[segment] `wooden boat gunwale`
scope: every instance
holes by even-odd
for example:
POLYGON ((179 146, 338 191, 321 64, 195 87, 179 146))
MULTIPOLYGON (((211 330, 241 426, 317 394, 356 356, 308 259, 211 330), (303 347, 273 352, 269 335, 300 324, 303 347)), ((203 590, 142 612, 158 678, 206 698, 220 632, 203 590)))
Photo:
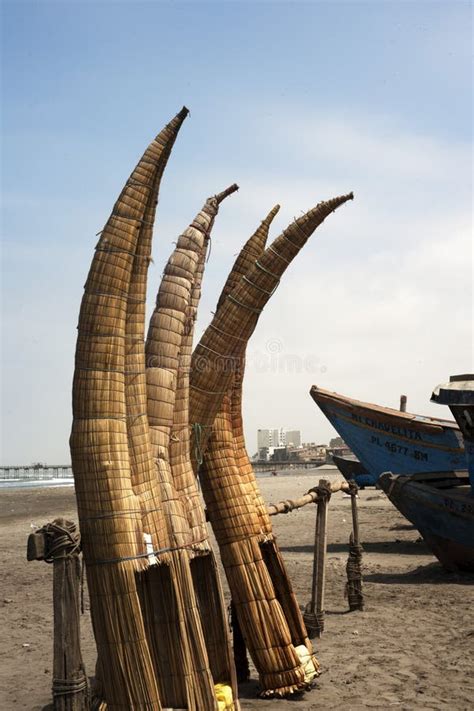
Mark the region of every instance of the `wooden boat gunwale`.
POLYGON ((317 404, 329 402, 330 403, 336 403, 342 407, 350 411, 360 410, 370 412, 376 412, 382 421, 392 420, 395 418, 400 420, 405 424, 409 423, 426 432, 438 432, 444 428, 460 429, 454 420, 447 420, 440 418, 419 415, 400 411, 393 408, 386 407, 348 397, 335 392, 323 389, 318 386, 313 385, 310 392, 311 395, 317 404))

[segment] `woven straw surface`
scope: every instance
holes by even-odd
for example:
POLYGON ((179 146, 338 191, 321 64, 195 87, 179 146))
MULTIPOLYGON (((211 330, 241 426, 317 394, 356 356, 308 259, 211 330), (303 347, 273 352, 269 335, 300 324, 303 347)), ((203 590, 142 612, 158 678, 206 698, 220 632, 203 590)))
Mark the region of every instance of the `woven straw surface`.
MULTIPOLYGON (((220 394, 228 374, 218 377, 219 392, 214 394, 214 401, 222 400, 221 408, 215 419, 200 475, 209 517, 217 539, 242 633, 260 676, 260 680, 265 694, 287 695, 304 686, 304 669, 294 648, 303 643, 312 655, 312 646, 308 639, 299 608, 277 547, 271 539, 271 526, 246 452, 242 429, 241 400, 244 355, 248 331, 241 330, 226 352, 239 359, 228 396, 220 394), (269 541, 260 549, 261 539, 269 541)), ((231 302, 251 306, 248 310, 257 317, 276 285, 278 276, 297 253, 283 253, 286 239, 291 247, 295 247, 290 231, 293 225, 262 255, 258 255, 255 264, 232 291, 234 280, 239 275, 231 273, 221 296, 211 332, 220 334, 219 323, 226 322, 225 308, 229 301, 227 291, 231 291, 231 302), (272 287, 269 278, 275 279, 272 287), (258 281, 261 272, 264 276, 258 281)), ((302 236, 309 237, 308 220, 313 230, 318 225, 318 219, 305 220, 307 230, 302 236)), ((214 352, 225 353, 205 346, 210 361, 214 352)), ((320 219, 326 211, 319 206, 315 209, 320 219)), ((302 225, 297 225, 296 229, 302 232, 302 225)), ((316 670, 319 665, 313 656, 316 670)), ((334 210, 336 201, 331 201, 334 210)), ((339 199, 338 204, 346 200, 339 199)))
MULTIPOLYGON (((172 430, 170 438, 170 460, 174 484, 185 504, 194 550, 210 550, 206 520, 191 460, 189 432, 190 428, 189 413, 189 379, 191 363, 194 329, 201 292, 202 281, 204 272, 206 255, 212 225, 216 212, 214 207, 214 215, 205 236, 206 240, 201 251, 189 302, 181 345, 177 378, 176 397, 172 430)), ((238 186, 234 185, 214 198, 218 205, 227 195, 236 190, 238 186)))
MULTIPOLYGON (((180 357, 185 329, 189 326, 192 292, 196 279, 200 279, 206 246, 221 201, 238 187, 233 187, 218 196, 207 199, 203 208, 178 240, 176 247, 165 268, 164 275, 158 292, 155 309, 151 318, 146 345, 148 410, 153 456, 156 460, 169 532, 176 546, 189 546, 192 540, 187 511, 187 503, 177 488, 171 470, 169 451, 175 411, 179 372, 181 367, 180 357)), ((187 429, 185 440, 188 448, 189 434, 187 429)), ((207 539, 207 529, 203 535, 207 539)))
POLYGON ((202 486, 210 521, 219 544, 221 556, 241 628, 245 641, 259 674, 263 690, 275 695, 287 695, 304 686, 304 672, 294 648, 290 632, 260 548, 259 523, 258 516, 238 477, 238 471, 234 464, 232 427, 228 397, 225 396, 222 408, 214 424, 210 444, 200 471, 202 486))
MULTIPOLYGON (((167 566, 167 570, 156 571, 151 567, 140 575, 139 580, 146 631, 162 703, 167 707, 173 706, 191 709, 215 709, 214 686, 206 653, 204 636, 195 598, 188 556, 176 550, 168 550, 182 544, 172 533, 168 524, 168 514, 180 515, 169 503, 167 486, 169 482, 163 471, 163 461, 154 457, 147 414, 147 389, 145 363, 144 328, 147 273, 151 256, 152 234, 160 175, 158 175, 150 194, 137 244, 129 291, 126 330, 126 397, 129 446, 133 489, 141 498, 144 533, 150 536, 152 549, 166 549, 167 553, 155 555, 153 560, 167 566)), ((183 121, 188 112, 184 109, 169 126, 172 135, 176 136, 175 124, 183 121)), ((171 141, 166 141, 164 150, 171 151, 171 141)))
MULTIPOLYGON (((246 450, 243 430, 242 409, 242 394, 245 359, 246 340, 241 340, 241 347, 229 391, 229 398, 230 402, 225 405, 230 408, 234 444, 234 451, 235 473, 242 490, 253 502, 253 508, 257 510, 260 523, 260 532, 264 535, 268 535, 271 531, 270 520, 266 511, 266 506, 258 488, 251 463, 246 450)), ((217 304, 216 313, 222 305, 227 297, 237 285, 240 279, 250 270, 253 265, 261 256, 265 248, 271 223, 280 209, 280 205, 275 205, 243 247, 237 257, 224 286, 217 304)))
MULTIPOLYGON (((210 428, 218 411, 223 395, 227 393, 234 371, 238 364, 242 349, 242 342, 248 341, 255 328, 259 315, 278 284, 281 276, 314 231, 331 212, 353 197, 351 193, 320 204, 294 221, 265 251, 260 259, 256 260, 250 271, 242 278, 232 292, 227 296, 197 345, 193 353, 190 386, 190 423, 198 423, 204 428, 210 428)), ((202 434, 205 442, 206 429, 202 434)))
MULTIPOLYGON (((237 694, 223 605, 219 626, 219 608, 213 607, 214 624, 210 620, 211 612, 208 608, 211 588, 220 591, 216 569, 211 560, 205 573, 214 579, 206 581, 207 598, 202 598, 200 581, 190 566, 191 545, 196 543, 189 524, 189 502, 178 487, 172 475, 170 457, 171 433, 175 415, 176 397, 185 329, 189 326, 191 303, 197 282, 201 277, 207 243, 221 201, 238 187, 234 186, 207 201, 203 208, 178 240, 174 251, 167 263, 157 296, 156 306, 150 321, 146 346, 148 417, 150 426, 152 455, 156 462, 168 532, 174 547, 182 548, 181 552, 173 551, 172 558, 181 593, 185 591, 181 601, 183 612, 185 639, 179 630, 173 646, 189 649, 188 666, 205 674, 198 686, 200 697, 196 696, 196 708, 208 709, 215 703, 213 682, 221 681, 232 684, 235 700, 237 694), (206 695, 205 682, 211 683, 206 695)), ((186 424, 186 442, 188 455, 187 468, 191 471, 194 489, 198 491, 189 457, 189 428, 186 424)), ((200 547, 209 551, 207 526, 200 534, 200 547)), ((166 697, 168 705, 181 707, 177 693, 166 697)), ((204 520, 202 501, 197 499, 199 516, 204 520)), ((196 686, 191 676, 186 688, 196 686)))
MULTIPOLYGON (((264 536, 271 533, 271 525, 265 503, 260 493, 249 457, 246 450, 243 426, 242 405, 243 380, 245 368, 245 355, 246 343, 244 339, 241 343, 242 348, 239 357, 229 392, 232 429, 234 440, 234 459, 239 481, 243 485, 246 495, 250 497, 257 512, 260 524, 260 531, 264 536)), ((277 204, 269 213, 255 232, 246 243, 239 254, 230 273, 217 304, 216 312, 241 279, 261 256, 265 248, 271 223, 281 207, 277 204)))
MULTIPOLYGON (((191 566, 194 582, 213 680, 231 685, 236 709, 238 692, 236 676, 230 641, 226 610, 214 555, 208 540, 208 531, 201 499, 191 461, 189 431, 189 372, 191 360, 194 325, 201 293, 201 287, 210 232, 210 227, 205 236, 205 243, 200 255, 187 312, 180 353, 173 424, 170 440, 170 461, 174 485, 185 507, 192 539, 191 566)), ((218 203, 237 186, 232 187, 217 196, 218 203)))
POLYGON ((173 141, 183 119, 177 116, 172 129, 169 124, 149 146, 129 178, 101 234, 91 266, 80 310, 73 390, 73 423, 70 443, 78 506, 91 601, 91 609, 98 652, 98 668, 107 705, 111 709, 125 707, 156 709, 161 708, 136 585, 136 573, 148 564, 144 552, 141 503, 132 486, 128 439, 125 385, 126 362, 125 344, 128 297, 136 250, 151 195, 155 190, 169 155, 168 142, 173 141))

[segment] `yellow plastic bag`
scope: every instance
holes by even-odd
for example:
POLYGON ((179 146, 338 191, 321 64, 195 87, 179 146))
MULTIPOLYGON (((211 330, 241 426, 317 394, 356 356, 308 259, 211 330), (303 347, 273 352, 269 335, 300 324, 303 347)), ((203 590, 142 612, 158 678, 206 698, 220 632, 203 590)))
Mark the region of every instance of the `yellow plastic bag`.
POLYGON ((226 684, 219 683, 214 686, 216 697, 218 704, 219 711, 233 711, 234 707, 232 690, 230 686, 226 684))
POLYGON ((304 670, 305 674, 304 678, 305 682, 309 682, 313 680, 317 675, 317 671, 314 665, 310 654, 307 649, 305 645, 300 645, 295 648, 296 653, 297 653, 304 670))

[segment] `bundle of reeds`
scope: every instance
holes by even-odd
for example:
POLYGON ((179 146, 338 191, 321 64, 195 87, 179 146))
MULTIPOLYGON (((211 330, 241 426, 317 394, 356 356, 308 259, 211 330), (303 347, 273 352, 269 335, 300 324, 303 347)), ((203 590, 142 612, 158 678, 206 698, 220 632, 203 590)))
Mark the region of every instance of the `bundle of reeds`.
POLYGON ((128 182, 102 234, 91 269, 81 311, 74 389, 74 419, 71 444, 81 522, 86 533, 84 537, 92 608, 98 651, 98 672, 105 701, 101 707, 161 708, 160 698, 166 706, 193 709, 215 709, 217 705, 212 679, 207 665, 197 605, 187 603, 195 598, 189 566, 181 551, 174 555, 162 492, 151 447, 146 409, 146 390, 143 336, 146 275, 150 258, 152 227, 160 178, 178 130, 188 111, 183 109, 150 146, 128 182))
MULTIPOLYGON (((186 544, 185 533, 179 525, 181 510, 179 499, 173 494, 167 462, 155 445, 153 435, 157 427, 150 428, 147 413, 148 402, 144 340, 144 327, 147 271, 151 255, 152 227, 157 199, 157 180, 150 195, 142 228, 138 239, 129 291, 126 328, 126 401, 128 416, 128 435, 133 489, 141 498, 144 535, 152 552, 149 559, 151 565, 139 576, 140 590, 147 637, 151 651, 161 701, 167 707, 193 709, 214 709, 216 705, 213 680, 210 672, 198 610, 194 594, 187 553, 181 549, 186 544), (157 515, 160 525, 157 529, 157 515)), ((160 292, 165 300, 174 298, 168 290, 170 266, 167 265, 160 292)), ((169 391, 158 378, 156 402, 166 402, 169 391)), ((166 331, 156 334, 164 338, 157 348, 167 349, 169 335, 166 331)), ((174 258, 184 253, 179 243, 174 258)))
POLYGON ((142 518, 143 509, 154 510, 154 527, 151 532, 154 549, 166 546, 160 500, 143 501, 133 488, 129 447, 126 395, 126 327, 131 282, 139 239, 148 217, 151 195, 156 200, 158 185, 173 143, 187 112, 184 108, 150 144, 125 185, 101 234, 86 283, 80 311, 73 389, 73 422, 70 443, 78 507, 91 603, 91 610, 98 653, 98 669, 104 698, 109 709, 124 708, 160 709, 161 705, 151 654, 147 639, 137 583, 137 573, 149 565, 144 537, 142 518))
POLYGON ((203 626, 211 671, 215 682, 231 687, 234 698, 237 698, 237 684, 228 629, 228 624, 221 585, 219 579, 215 557, 209 542, 207 525, 201 497, 191 462, 189 408, 189 378, 192 354, 194 328, 200 296, 206 256, 206 248, 201 253, 192 290, 181 347, 176 392, 176 399, 170 443, 170 461, 174 484, 184 504, 189 524, 192 544, 189 550, 191 555, 191 568, 203 626))
MULTIPOLYGON (((294 221, 265 251, 260 259, 256 260, 251 269, 239 282, 232 292, 227 296, 197 345, 193 353, 190 387, 190 422, 199 424, 204 428, 210 428, 233 376, 233 366, 242 352, 243 345, 251 336, 263 308, 278 285, 280 277, 314 231, 331 212, 353 197, 351 193, 320 204, 294 221)), ((205 446, 206 431, 202 431, 201 444, 205 446)), ((196 443, 195 435, 192 442, 196 443)))
MULTIPOLYGON (((223 605, 221 595, 213 598, 213 616, 221 621, 218 626, 209 624, 207 607, 212 596, 208 589, 205 608, 200 593, 202 585, 197 584, 192 575, 190 565, 192 550, 196 545, 209 552, 207 528, 201 531, 197 541, 189 524, 190 500, 176 484, 171 472, 170 451, 178 385, 182 367, 181 356, 186 332, 189 328, 191 301, 196 301, 196 291, 202 275, 207 244, 213 224, 222 200, 236 190, 238 186, 234 185, 218 195, 207 200, 203 208, 178 240, 176 247, 165 268, 149 328, 146 346, 148 411, 153 456, 157 464, 158 480, 161 488, 168 531, 173 549, 170 553, 174 566, 179 567, 181 580, 179 590, 187 590, 181 602, 186 632, 185 638, 179 640, 178 649, 190 648, 196 673, 200 672, 200 699, 195 699, 195 706, 191 706, 188 698, 186 708, 208 709, 215 703, 214 683, 224 683, 232 687, 235 708, 237 708, 237 692, 223 605)), ((201 500, 192 499, 192 516, 204 519, 201 500)), ((212 573, 212 587, 220 594, 215 564, 212 573)), ((181 438, 189 451, 189 429, 186 424, 186 436, 181 438)), ((180 463, 186 463, 192 472, 191 462, 184 462, 181 456, 180 463)), ((175 443, 179 440, 173 435, 175 443)))
MULTIPOLYGON (((191 420, 199 424, 201 436, 200 447, 205 449, 209 426, 215 418, 209 445, 200 474, 209 517, 219 544, 222 558, 242 632, 259 673, 264 695, 286 695, 304 686, 316 672, 317 667, 296 600, 278 550, 271 534, 271 526, 255 481, 246 469, 241 477, 236 459, 242 460, 242 443, 235 446, 231 402, 232 371, 242 362, 246 342, 254 329, 260 312, 276 287, 280 276, 311 234, 330 212, 353 196, 350 194, 319 205, 291 225, 260 257, 229 295, 222 299, 211 325, 196 348, 193 359, 200 367, 192 369, 191 420)), ((237 381, 236 403, 239 410, 233 420, 239 424, 240 412, 241 382, 237 381)))
MULTIPOLYGON (((236 259, 223 288, 216 307, 216 313, 218 313, 226 298, 238 284, 240 279, 244 277, 264 251, 271 223, 281 207, 276 204, 242 248, 236 259)), ((245 364, 245 356, 246 340, 242 339, 240 351, 229 363, 223 365, 232 369, 232 377, 227 394, 223 400, 223 408, 216 418, 220 416, 227 417, 233 402, 241 397, 243 375, 245 364)), ((238 488, 233 494, 237 502, 241 502, 249 497, 253 500, 255 507, 266 507, 255 483, 255 479, 246 475, 246 474, 235 460, 236 468, 235 475, 232 479, 232 485, 238 488)), ((232 463, 240 454, 239 443, 236 439, 236 432, 233 430, 234 444, 232 451, 228 453, 232 463)), ((225 498, 226 490, 221 490, 218 495, 225 498)))
MULTIPOLYGON (((242 408, 243 381, 245 369, 245 359, 246 341, 242 341, 242 347, 241 352, 235 364, 233 379, 228 392, 234 444, 234 457, 240 483, 244 486, 246 494, 252 499, 260 521, 260 533, 265 536, 271 533, 271 526, 264 500, 260 493, 249 457, 246 450, 243 425, 242 408)), ((251 268, 254 263, 262 256, 265 248, 270 226, 281 206, 276 205, 269 213, 255 232, 241 250, 232 268, 217 304, 217 311, 232 290, 251 268)))

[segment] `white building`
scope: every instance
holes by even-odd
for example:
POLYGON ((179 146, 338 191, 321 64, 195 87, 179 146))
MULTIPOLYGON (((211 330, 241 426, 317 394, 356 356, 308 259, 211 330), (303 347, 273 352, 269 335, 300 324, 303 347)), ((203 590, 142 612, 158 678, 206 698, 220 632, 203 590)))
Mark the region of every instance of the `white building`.
POLYGON ((286 430, 284 433, 284 443, 286 446, 301 447, 301 431, 297 430, 286 430))
POLYGON ((257 434, 257 445, 259 450, 262 448, 267 448, 280 446, 284 442, 281 442, 281 436, 282 430, 274 429, 258 429, 257 434))
POLYGON ((298 430, 286 430, 282 428, 277 429, 258 429, 257 434, 257 446, 259 454, 259 459, 269 459, 275 448, 288 446, 299 447, 301 444, 301 432, 298 430))

